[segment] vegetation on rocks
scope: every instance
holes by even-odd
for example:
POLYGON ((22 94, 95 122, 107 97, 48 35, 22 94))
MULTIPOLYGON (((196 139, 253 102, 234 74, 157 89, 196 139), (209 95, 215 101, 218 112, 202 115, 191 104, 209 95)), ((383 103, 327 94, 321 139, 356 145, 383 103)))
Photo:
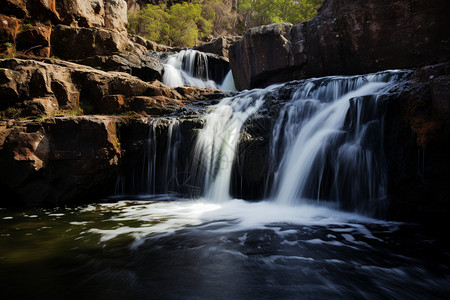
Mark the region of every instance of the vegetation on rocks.
POLYGON ((241 35, 245 30, 255 26, 284 22, 298 23, 313 18, 316 14, 322 0, 304 0, 300 1, 284 0, 267 0, 259 1, 249 0, 233 1, 204 0, 179 3, 169 6, 162 4, 157 5, 149 4, 138 12, 129 12, 128 21, 128 32, 139 34, 155 42, 167 45, 181 47, 192 47, 200 41, 204 41, 222 35, 241 35))

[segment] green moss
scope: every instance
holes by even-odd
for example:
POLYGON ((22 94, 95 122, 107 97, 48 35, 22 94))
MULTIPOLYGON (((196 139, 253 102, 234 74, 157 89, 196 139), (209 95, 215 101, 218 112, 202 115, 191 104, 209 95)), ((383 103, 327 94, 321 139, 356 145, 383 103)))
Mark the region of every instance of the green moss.
POLYGON ((0 115, 2 118, 11 119, 18 119, 20 117, 20 113, 18 112, 16 108, 12 107, 10 107, 0 113, 0 115))
POLYGON ((31 23, 26 23, 28 24, 22 24, 19 28, 18 33, 22 32, 29 29, 33 26, 31 23))

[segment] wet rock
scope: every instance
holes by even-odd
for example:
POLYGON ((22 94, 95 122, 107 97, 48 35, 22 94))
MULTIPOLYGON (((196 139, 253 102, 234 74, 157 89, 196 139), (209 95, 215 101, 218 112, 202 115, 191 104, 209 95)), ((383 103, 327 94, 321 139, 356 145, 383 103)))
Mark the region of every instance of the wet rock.
POLYGON ((408 68, 441 62, 449 59, 448 48, 450 43, 449 22, 450 7, 445 0, 415 1, 400 0, 387 2, 372 0, 364 3, 356 0, 348 1, 326 0, 315 19, 292 26, 283 24, 265 26, 248 30, 242 40, 236 42, 230 49, 230 62, 238 89, 263 87, 275 82, 282 82, 296 79, 334 75, 346 75, 361 74, 395 68, 408 68))

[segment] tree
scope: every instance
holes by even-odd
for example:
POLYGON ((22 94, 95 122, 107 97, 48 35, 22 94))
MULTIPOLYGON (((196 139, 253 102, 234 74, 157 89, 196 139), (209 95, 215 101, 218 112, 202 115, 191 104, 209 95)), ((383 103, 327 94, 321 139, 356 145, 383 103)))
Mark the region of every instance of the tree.
POLYGON ((149 39, 162 44, 181 47, 191 47, 195 45, 197 40, 212 33, 212 26, 211 22, 202 16, 203 6, 199 3, 189 3, 185 2, 173 5, 169 8, 165 5, 153 5, 149 4, 142 10, 135 14, 131 13, 129 16, 128 30, 132 33, 138 33, 149 39))
POLYGON ((283 23, 281 22, 299 23, 313 18, 316 14, 322 0, 301 0, 297 1, 287 0, 239 0, 238 11, 243 15, 245 26, 246 28, 273 23, 283 23))

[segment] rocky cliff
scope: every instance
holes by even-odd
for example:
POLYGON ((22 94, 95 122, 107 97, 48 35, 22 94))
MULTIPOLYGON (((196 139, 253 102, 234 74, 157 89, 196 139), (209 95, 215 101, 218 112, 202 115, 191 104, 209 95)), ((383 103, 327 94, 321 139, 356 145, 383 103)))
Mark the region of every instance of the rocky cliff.
POLYGON ((399 68, 408 68, 441 62, 449 59, 450 43, 450 4, 447 0, 415 1, 408 0, 386 1, 373 0, 367 1, 353 0, 347 1, 325 0, 317 16, 312 20, 298 24, 274 24, 251 29, 247 31, 243 39, 235 43, 230 52, 230 61, 238 90, 265 86, 277 82, 283 82, 296 79, 334 75, 363 74, 381 70, 399 68))

